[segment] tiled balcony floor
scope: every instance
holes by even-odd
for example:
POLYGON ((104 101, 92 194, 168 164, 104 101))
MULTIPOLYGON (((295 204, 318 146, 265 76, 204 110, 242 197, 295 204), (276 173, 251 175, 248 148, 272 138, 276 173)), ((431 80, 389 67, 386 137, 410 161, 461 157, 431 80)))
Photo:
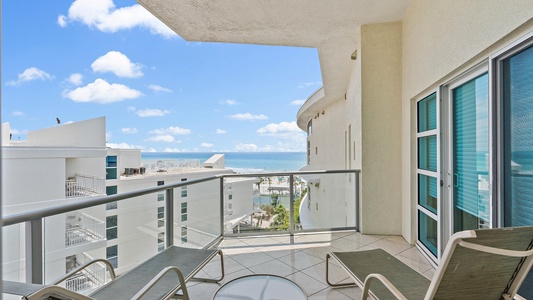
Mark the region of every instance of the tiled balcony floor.
MULTIPOLYGON (((188 284, 191 299, 211 299, 218 288, 227 282, 238 277, 253 274, 271 274, 285 277, 295 282, 306 291, 310 300, 329 299, 341 300, 346 299, 360 299, 361 291, 360 287, 332 288, 327 285, 325 278, 325 257, 327 252, 337 251, 366 250, 376 248, 382 248, 430 279, 435 272, 431 265, 414 246, 408 244, 401 236, 387 236, 365 235, 353 232, 331 232, 325 233, 298 235, 291 238, 289 235, 237 238, 225 238, 219 247, 224 253, 226 277, 218 284, 208 283, 200 283, 192 281, 188 284)), ((346 272, 334 264, 330 269, 330 279, 335 282, 350 282, 346 272)), ((201 271, 199 276, 217 277, 220 273, 220 263, 217 258, 201 271)))

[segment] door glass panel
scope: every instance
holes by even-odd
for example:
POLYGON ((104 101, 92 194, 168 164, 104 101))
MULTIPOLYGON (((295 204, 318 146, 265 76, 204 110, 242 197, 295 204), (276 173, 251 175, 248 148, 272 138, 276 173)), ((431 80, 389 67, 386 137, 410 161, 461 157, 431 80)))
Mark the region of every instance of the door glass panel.
POLYGON ((436 129, 437 116, 436 111, 436 93, 431 95, 418 102, 418 132, 422 132, 436 129))
POLYGON ((418 193, 419 197, 419 204, 425 208, 436 214, 437 212, 437 179, 434 177, 427 176, 420 174, 418 176, 418 185, 419 189, 418 193))
MULTIPOLYGON (((503 61, 503 77, 504 131, 504 139, 503 143, 504 151, 504 226, 522 226, 533 225, 533 46, 503 61)), ((533 271, 531 271, 522 286, 518 293, 526 299, 533 299, 533 271)))
POLYGON ((490 218, 488 166, 489 159, 488 130, 488 75, 484 74, 452 90, 453 136, 453 174, 454 228, 454 232, 470 229, 476 229, 482 227, 488 227, 490 218))
POLYGON ((429 217, 425 214, 419 210, 418 215, 419 224, 418 228, 419 232, 418 231, 419 240, 425 247, 433 253, 433 255, 437 256, 438 242, 437 238, 438 234, 437 225, 437 221, 429 217))
POLYGON ((431 135, 433 136, 422 137, 418 139, 419 143, 418 142, 419 148, 419 157, 418 164, 419 164, 418 168, 420 169, 432 171, 437 172, 437 139, 435 135, 431 135))

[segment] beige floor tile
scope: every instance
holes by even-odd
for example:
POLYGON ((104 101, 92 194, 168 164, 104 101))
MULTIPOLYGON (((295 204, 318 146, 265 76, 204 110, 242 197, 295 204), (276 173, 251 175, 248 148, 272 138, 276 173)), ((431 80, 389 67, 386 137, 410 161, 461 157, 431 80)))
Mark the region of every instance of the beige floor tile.
POLYGON ((316 293, 324 289, 328 288, 329 287, 325 284, 321 282, 302 272, 297 272, 286 276, 286 277, 300 286, 306 292, 308 296, 316 293))
POLYGON ((349 299, 361 299, 362 291, 363 290, 359 287, 355 286, 356 287, 350 287, 336 288, 336 292, 337 291, 349 297, 351 298, 349 299))
POLYGON ((353 299, 355 298, 351 298, 336 290, 331 288, 328 288, 310 296, 308 300, 340 300, 353 299))
POLYGON ((219 282, 219 285, 221 285, 225 284, 230 281, 234 279, 250 275, 253 275, 254 273, 248 269, 244 269, 242 270, 228 274, 219 282))
POLYGON ((285 256, 294 254, 301 251, 301 250, 289 248, 279 250, 279 248, 268 249, 266 248, 260 248, 261 251, 266 254, 273 257, 274 258, 278 259, 285 256))
POLYGON ((297 251, 299 252, 292 253, 288 255, 278 258, 278 260, 294 268, 299 270, 307 268, 317 264, 321 263, 323 260, 313 256, 303 251, 297 251))
POLYGON ((202 283, 189 287, 191 288, 188 288, 189 295, 191 299, 212 299, 213 296, 220 286, 218 284, 214 283, 202 283))
MULTIPOLYGON (((322 283, 327 284, 325 275, 326 267, 325 261, 321 263, 302 270, 301 271, 317 280, 321 281, 322 283)), ((330 264, 329 268, 329 278, 332 283, 337 283, 343 280, 348 278, 348 274, 341 268, 333 264, 330 264)))
POLYGON ((240 264, 248 268, 266 262, 273 260, 273 257, 266 254, 262 252, 255 250, 257 251, 247 253, 243 253, 234 255, 227 255, 231 258, 240 264))
POLYGON ((381 239, 379 240, 368 245, 368 246, 376 248, 381 248, 389 253, 394 256, 414 246, 408 244, 404 242, 404 243, 393 241, 386 239, 381 239))
MULTIPOLYGON (((224 268, 225 274, 230 274, 241 270, 246 268, 244 266, 237 262, 229 256, 224 256, 224 268)), ((218 261, 213 261, 211 262, 202 269, 204 271, 208 274, 213 278, 218 278, 221 274, 221 269, 220 260, 216 260, 218 261)))
POLYGON ((253 266, 248 269, 256 274, 269 274, 284 277, 298 271, 298 270, 292 267, 277 260, 273 260, 257 265, 253 266))

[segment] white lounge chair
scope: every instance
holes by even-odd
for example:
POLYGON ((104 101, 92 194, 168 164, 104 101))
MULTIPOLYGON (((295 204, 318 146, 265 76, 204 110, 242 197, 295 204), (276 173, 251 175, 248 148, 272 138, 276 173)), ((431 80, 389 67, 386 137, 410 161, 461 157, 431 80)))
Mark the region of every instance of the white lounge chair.
POLYGON ((69 299, 84 300, 147 299, 189 299, 186 283, 190 280, 198 280, 206 282, 217 282, 223 279, 224 273, 223 255, 221 250, 214 250, 194 249, 171 246, 128 272, 116 278, 112 266, 106 260, 100 259, 92 261, 76 269, 49 285, 31 284, 7 281, 3 281, 2 293, 19 295, 28 300, 54 299, 63 300, 69 299), (104 262, 108 266, 112 280, 89 295, 83 295, 58 286, 58 284, 95 262, 104 262), (212 259, 217 255, 220 255, 221 267, 221 276, 216 279, 193 277, 212 259))
POLYGON ((431 281, 381 249, 365 251, 341 252, 334 252, 326 254, 326 280, 330 285, 335 287, 353 285, 353 283, 334 284, 329 281, 329 258, 337 260, 340 264, 363 290, 362 299, 366 299, 370 293, 375 299, 503 299, 510 300, 514 297, 533 264, 533 227, 515 227, 511 228, 470 230, 456 233, 451 238, 445 250, 434 276, 431 281))

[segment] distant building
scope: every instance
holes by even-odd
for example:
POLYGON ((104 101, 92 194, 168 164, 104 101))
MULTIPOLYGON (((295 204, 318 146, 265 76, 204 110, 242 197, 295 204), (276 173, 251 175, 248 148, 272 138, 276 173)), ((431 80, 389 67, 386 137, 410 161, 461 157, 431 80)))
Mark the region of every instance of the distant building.
MULTIPOLYGON (((153 166, 149 163, 143 165, 140 150, 105 148, 105 117, 93 119, 29 132, 26 141, 13 141, 2 139, 2 185, 3 213, 7 215, 80 201, 91 197, 117 194, 162 185, 183 182, 206 177, 233 173, 232 169, 224 169, 224 155, 214 155, 209 161, 208 167, 203 167, 199 164, 176 164, 160 162, 153 166)), ((119 275, 165 247, 165 192, 141 196, 125 201, 109 203, 101 206, 45 218, 44 230, 45 276, 47 281, 60 277, 70 270, 92 258, 107 258, 113 263, 119 275)), ((174 189, 174 234, 175 244, 187 247, 201 247, 208 241, 220 235, 219 223, 213 225, 213 215, 220 215, 220 182, 216 180, 211 183, 202 183, 201 188, 195 185, 174 189)), ((253 212, 253 179, 226 179, 224 185, 224 217, 228 231, 238 224, 234 219, 240 220, 253 212)), ((25 226, 13 226, 4 228, 3 252, 3 275, 5 280, 21 280, 25 278, 24 260, 25 226)), ((64 283, 71 289, 81 291, 98 286, 106 275, 102 266, 91 269, 91 277, 74 278, 64 283)), ((9 124, 2 124, 2 137, 9 131, 9 124)))

